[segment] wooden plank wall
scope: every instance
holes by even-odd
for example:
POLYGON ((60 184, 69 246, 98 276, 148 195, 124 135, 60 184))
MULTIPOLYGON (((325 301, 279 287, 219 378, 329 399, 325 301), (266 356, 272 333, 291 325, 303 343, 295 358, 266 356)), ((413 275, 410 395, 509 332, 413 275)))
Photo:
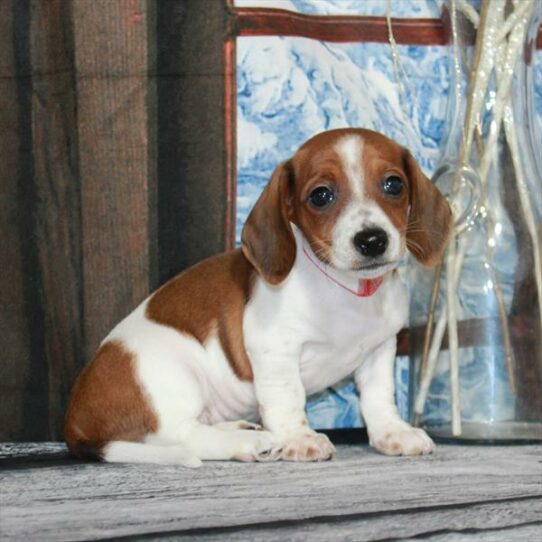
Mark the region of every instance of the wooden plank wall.
POLYGON ((127 0, 116 2, 101 0, 90 2, 82 0, 73 3, 74 57, 76 69, 77 121, 81 210, 81 246, 84 254, 81 272, 85 286, 83 294, 83 320, 88 327, 84 330, 86 341, 93 349, 114 323, 148 294, 156 264, 151 258, 150 246, 156 246, 156 234, 150 207, 154 204, 156 185, 156 165, 153 159, 156 138, 148 118, 147 103, 153 96, 153 59, 149 59, 147 45, 149 26, 152 20, 151 1, 127 0))
POLYGON ((198 0, 155 2, 151 0, 47 0, 0 0, 0 281, 0 440, 41 440, 61 438, 62 420, 73 380, 109 329, 158 285, 159 277, 167 278, 198 259, 222 249, 224 180, 223 133, 221 51, 210 51, 206 44, 221 44, 226 19, 223 2, 211 2, 207 20, 198 0), (219 60, 197 67, 197 45, 185 38, 189 24, 206 56, 219 60), (157 16, 169 24, 164 34, 156 32, 157 16), (198 218, 207 215, 211 217, 199 232, 198 218), (215 178, 201 191, 201 179, 215 178), (172 66, 159 73, 158 58, 162 66, 172 66), (203 81, 201 70, 207 70, 207 80, 203 81))
POLYGON ((223 48, 227 30, 227 14, 225 0, 214 1, 188 0, 160 0, 157 4, 157 27, 160 33, 157 40, 158 100, 158 177, 159 281, 162 282, 175 274, 179 266, 183 268, 210 255, 224 249, 226 207, 226 186, 224 90, 224 71, 223 48))

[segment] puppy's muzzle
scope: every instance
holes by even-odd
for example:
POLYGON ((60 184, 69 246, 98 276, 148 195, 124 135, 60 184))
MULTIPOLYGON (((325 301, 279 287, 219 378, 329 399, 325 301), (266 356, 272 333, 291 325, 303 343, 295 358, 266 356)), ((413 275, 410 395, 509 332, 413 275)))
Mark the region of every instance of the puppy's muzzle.
POLYGON ((369 228, 356 233, 353 239, 353 243, 356 250, 363 256, 374 258, 383 255, 389 245, 389 239, 387 234, 382 228, 369 228))

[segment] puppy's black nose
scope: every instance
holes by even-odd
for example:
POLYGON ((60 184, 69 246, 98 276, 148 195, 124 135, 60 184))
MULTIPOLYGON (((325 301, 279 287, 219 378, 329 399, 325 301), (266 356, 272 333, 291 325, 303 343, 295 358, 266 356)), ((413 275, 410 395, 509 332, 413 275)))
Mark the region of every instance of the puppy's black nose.
POLYGON ((353 243, 357 251, 364 256, 375 257, 382 255, 386 251, 388 244, 388 237, 385 231, 380 228, 373 228, 360 231, 353 237, 353 243))

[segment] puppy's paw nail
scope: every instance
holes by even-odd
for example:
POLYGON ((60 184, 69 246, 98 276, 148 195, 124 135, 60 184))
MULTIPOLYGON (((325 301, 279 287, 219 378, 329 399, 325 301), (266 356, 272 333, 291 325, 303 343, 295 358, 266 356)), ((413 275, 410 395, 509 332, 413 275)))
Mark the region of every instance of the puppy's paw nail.
POLYGON ((258 461, 263 462, 272 461, 276 461, 280 459, 282 448, 272 448, 265 450, 258 455, 256 459, 258 461))
POLYGON ((278 446, 274 436, 270 432, 261 430, 253 431, 240 430, 239 435, 239 452, 233 457, 241 461, 257 461, 261 462, 268 461, 275 461, 279 459, 281 450, 280 446, 278 446))

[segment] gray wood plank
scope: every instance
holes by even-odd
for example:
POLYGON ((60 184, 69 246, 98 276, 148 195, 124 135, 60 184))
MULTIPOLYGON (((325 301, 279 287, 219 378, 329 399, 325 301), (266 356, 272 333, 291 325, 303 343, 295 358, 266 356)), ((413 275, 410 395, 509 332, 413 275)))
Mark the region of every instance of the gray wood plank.
MULTIPOLYGON (((252 542, 256 540, 263 540, 267 542, 304 542, 308 539, 312 542, 344 541, 419 540, 432 540, 444 542, 462 540, 490 541, 503 540, 528 540, 520 537, 527 533, 542 535, 542 498, 517 501, 507 501, 445 509, 429 508, 414 512, 374 514, 358 519, 328 518, 324 520, 308 520, 300 522, 286 522, 270 525, 253 526, 219 530, 213 533, 204 531, 189 531, 182 533, 173 533, 165 538, 182 540, 189 538, 191 542, 252 542)), ((146 542, 164 540, 164 535, 154 537, 145 536, 146 542)))
POLYGON ((67 466, 4 470, 1 482, 0 517, 5 540, 82 540, 169 532, 178 533, 191 529, 249 526, 263 523, 308 520, 361 521, 396 514, 408 514, 434 511, 439 507, 465 510, 465 506, 489 506, 496 501, 526 499, 524 511, 512 504, 509 513, 511 525, 537 520, 541 514, 536 499, 542 496, 542 446, 441 446, 436 455, 420 458, 389 458, 376 454, 365 446, 340 446, 337 458, 331 462, 316 464, 277 463, 273 464, 208 463, 197 471, 168 466, 74 464, 67 466))
POLYGON ((54 442, 41 442, 37 443, 33 442, 26 442, 22 443, 18 442, 2 442, 0 445, 0 460, 5 459, 21 457, 54 456, 63 453, 68 454, 67 447, 64 443, 54 442))
POLYGON ((432 542, 525 542, 529 541, 538 542, 542 537, 542 527, 539 523, 538 525, 531 525, 515 527, 508 529, 495 531, 491 530, 486 531, 450 533, 421 538, 411 538, 406 540, 422 540, 432 542))

